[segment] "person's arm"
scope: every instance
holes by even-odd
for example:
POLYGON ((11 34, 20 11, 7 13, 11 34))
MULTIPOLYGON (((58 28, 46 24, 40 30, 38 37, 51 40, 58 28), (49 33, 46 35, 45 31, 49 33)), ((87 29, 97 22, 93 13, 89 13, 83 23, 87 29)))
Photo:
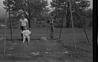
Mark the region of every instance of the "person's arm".
POLYGON ((31 35, 31 31, 29 31, 29 35, 31 35))
POLYGON ((26 27, 29 28, 28 25, 28 19, 26 17, 25 21, 26 23, 26 27))
POLYGON ((29 23, 27 18, 27 26, 29 29, 29 23))
POLYGON ((21 23, 21 20, 19 19, 18 26, 20 30, 21 23))
POLYGON ((29 25, 29 22, 27 18, 27 25, 29 29, 31 29, 29 25))

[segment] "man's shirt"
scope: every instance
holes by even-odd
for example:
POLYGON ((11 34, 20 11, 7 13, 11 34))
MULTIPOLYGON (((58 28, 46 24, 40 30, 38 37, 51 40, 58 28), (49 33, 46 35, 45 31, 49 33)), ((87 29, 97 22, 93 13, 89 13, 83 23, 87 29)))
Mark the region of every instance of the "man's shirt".
POLYGON ((26 26, 28 22, 28 21, 25 17, 24 19, 20 19, 21 25, 22 26, 26 26))

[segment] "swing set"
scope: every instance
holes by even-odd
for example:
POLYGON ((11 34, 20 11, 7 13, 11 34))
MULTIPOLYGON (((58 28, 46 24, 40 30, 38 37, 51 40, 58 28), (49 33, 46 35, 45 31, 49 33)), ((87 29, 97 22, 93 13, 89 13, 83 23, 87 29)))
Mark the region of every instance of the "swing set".
MULTIPOLYGON (((73 18, 72 5, 70 1, 70 0, 69 1, 69 7, 70 9, 69 8, 70 12, 71 17, 70 15, 71 24, 73 32, 73 38, 72 38, 74 43, 75 45, 75 49, 76 47, 77 49, 76 45, 77 46, 75 43, 76 43, 75 40, 76 42, 75 38, 75 34, 74 23, 73 18)), ((54 37, 54 29, 55 29, 53 24, 54 20, 52 16, 51 18, 50 27, 50 39, 52 39, 53 41, 54 37)), ((9 15, 10 29, 10 38, 12 42, 12 31, 13 33, 12 28, 12 21, 10 16, 11 14, 9 9, 9 15)), ((64 21, 62 21, 61 24, 62 26, 59 31, 59 35, 57 41, 60 41, 62 44, 61 39, 63 31, 63 25, 64 21)), ((87 35, 85 28, 84 27, 83 31, 88 42, 90 42, 87 35)), ((4 45, 4 54, 5 56, 6 48, 6 42, 7 40, 5 38, 4 45)), ((7 36, 6 32, 6 28, 5 27, 5 32, 4 36, 6 37, 7 36)), ((5 23, 7 23, 7 17, 5 20, 5 23)), ((29 23, 30 26, 29 27, 31 28, 31 25, 29 23)), ((7 12, 4 14, 7 15, 7 12)), ((28 4, 30 3, 25 3, 28 4)), ((28 8, 29 10, 29 7, 28 8)), ((66 9, 67 11, 67 8, 66 9)), ((29 15, 30 15, 30 14, 29 13, 29 15)), ((30 22, 30 21, 29 20, 29 22, 30 22)), ((64 44, 63 45, 64 47, 64 44)))

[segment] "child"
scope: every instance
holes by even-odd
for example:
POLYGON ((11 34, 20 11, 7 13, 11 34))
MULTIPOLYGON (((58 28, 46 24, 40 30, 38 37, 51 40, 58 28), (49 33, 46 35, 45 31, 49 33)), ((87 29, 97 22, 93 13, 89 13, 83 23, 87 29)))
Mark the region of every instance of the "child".
POLYGON ((26 38, 29 44, 30 41, 30 37, 31 31, 26 28, 24 28, 26 29, 22 31, 23 37, 23 44, 26 40, 26 38))

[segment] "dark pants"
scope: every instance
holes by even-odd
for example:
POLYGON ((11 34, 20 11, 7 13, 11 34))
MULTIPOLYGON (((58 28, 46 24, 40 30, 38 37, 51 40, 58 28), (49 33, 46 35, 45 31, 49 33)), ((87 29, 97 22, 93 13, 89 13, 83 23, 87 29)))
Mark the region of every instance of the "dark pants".
MULTIPOLYGON (((25 30, 25 26, 20 26, 21 31, 25 30)), ((21 32, 21 39, 23 39, 23 34, 21 32)))
POLYGON ((25 26, 22 26, 20 27, 22 31, 25 30, 25 26))

